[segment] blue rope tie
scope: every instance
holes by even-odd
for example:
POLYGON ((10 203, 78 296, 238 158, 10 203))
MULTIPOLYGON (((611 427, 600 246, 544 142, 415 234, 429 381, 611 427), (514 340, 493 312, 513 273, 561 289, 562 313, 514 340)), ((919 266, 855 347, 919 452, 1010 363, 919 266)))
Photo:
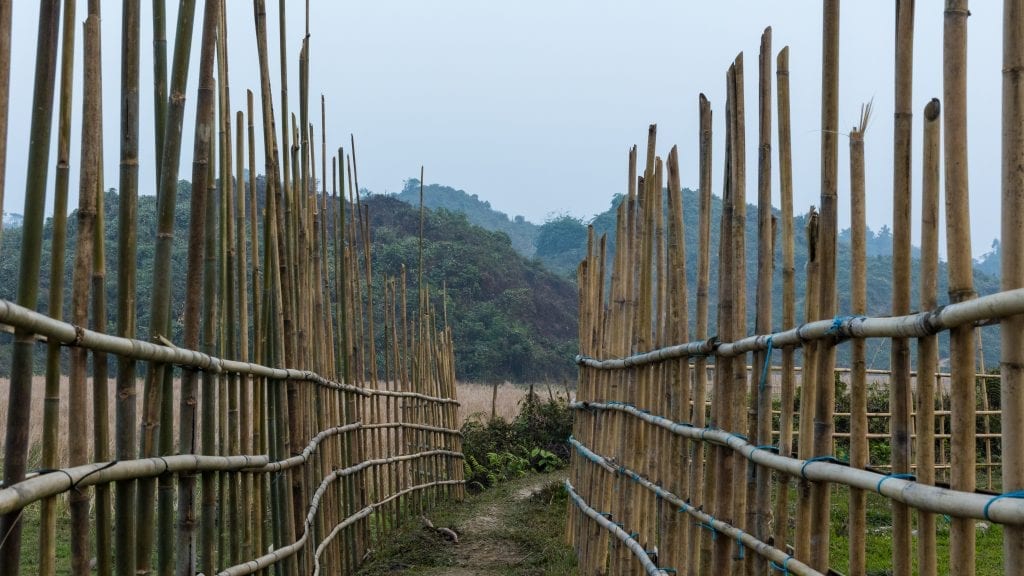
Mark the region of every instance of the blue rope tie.
POLYGON ((790 573, 788 569, 788 564, 792 557, 792 556, 787 555, 785 560, 781 565, 775 562, 770 560, 769 565, 773 570, 781 572, 788 575, 790 573))
POLYGON ((683 503, 678 510, 678 512, 686 513, 691 506, 685 503, 683 503))
POLYGON ((742 440, 746 442, 749 442, 749 438, 746 436, 742 434, 738 433, 730 433, 729 435, 730 437, 734 437, 742 440))
POLYGON ((881 489, 882 485, 886 480, 895 478, 896 479, 903 479, 911 481, 915 481, 917 480, 915 475, 907 473, 894 473, 882 477, 878 482, 876 488, 876 492, 881 493, 881 489))
POLYGON ((597 514, 604 517, 608 519, 611 519, 613 515, 611 513, 607 512, 597 512, 597 514))
POLYGON ((983 511, 983 515, 986 520, 991 522, 989 515, 989 507, 996 501, 1003 498, 1024 499, 1024 490, 1019 490, 995 496, 988 501, 984 507, 983 511))
POLYGON ((698 527, 707 530, 711 532, 712 541, 717 541, 718 532, 716 528, 714 528, 713 523, 715 519, 711 515, 709 523, 697 522, 695 523, 698 527))
POLYGON ((735 539, 736 543, 738 547, 737 556, 734 560, 743 560, 745 557, 745 550, 744 545, 741 538, 744 533, 742 530, 738 530, 739 533, 735 539))
POLYGON ((806 468, 810 463, 815 462, 827 462, 837 464, 843 464, 845 463, 830 454, 825 456, 820 456, 811 458, 805 461, 800 470, 801 475, 805 480, 807 479, 806 472, 806 468))
POLYGON ((758 446, 754 446, 748 455, 748 459, 752 459, 753 453, 760 450, 768 451, 777 454, 781 453, 779 447, 774 445, 762 445, 758 446))
POLYGON ((640 535, 636 532, 630 532, 628 535, 629 538, 635 540, 637 536, 639 536, 640 535))
POLYGON ((769 336, 767 339, 767 347, 764 365, 760 376, 759 391, 764 392, 766 385, 771 366, 771 361, 773 349, 773 337, 769 336))

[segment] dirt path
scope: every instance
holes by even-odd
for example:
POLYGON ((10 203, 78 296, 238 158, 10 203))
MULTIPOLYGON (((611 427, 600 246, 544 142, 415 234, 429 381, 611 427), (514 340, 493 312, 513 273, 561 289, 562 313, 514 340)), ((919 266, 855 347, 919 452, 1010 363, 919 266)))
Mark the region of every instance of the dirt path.
POLYGON ((450 546, 454 566, 424 573, 437 576, 489 576, 502 574, 522 564, 524 557, 534 551, 523 549, 521 544, 506 538, 517 519, 513 513, 528 500, 542 494, 545 488, 554 481, 550 476, 532 476, 525 484, 516 486, 514 492, 507 499, 470 502, 474 509, 468 520, 462 525, 459 544, 450 546))
POLYGON ((452 528, 460 535, 458 543, 449 542, 442 535, 417 526, 400 538, 390 550, 383 550, 366 575, 395 574, 422 576, 507 576, 576 575, 571 549, 563 544, 566 501, 560 487, 565 474, 528 475, 469 498, 462 504, 435 511, 430 519, 438 527, 452 528))

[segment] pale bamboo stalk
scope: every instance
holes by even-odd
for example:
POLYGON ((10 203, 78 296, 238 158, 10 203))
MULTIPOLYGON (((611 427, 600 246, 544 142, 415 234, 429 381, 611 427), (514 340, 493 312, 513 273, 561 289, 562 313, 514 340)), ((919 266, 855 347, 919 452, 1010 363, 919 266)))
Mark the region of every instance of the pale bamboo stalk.
MULTIPOLYGON (((727 74, 726 145, 724 193, 722 203, 720 233, 718 326, 720 335, 727 340, 735 339, 739 324, 736 319, 737 280, 735 276, 737 268, 731 263, 736 254, 737 238, 744 230, 735 230, 736 124, 735 118, 736 66, 734 61, 727 74)), ((719 358, 716 362, 716 386, 713 399, 715 418, 711 424, 726 430, 734 430, 736 426, 734 403, 744 405, 743 398, 735 388, 736 363, 730 360, 722 362, 719 358)), ((738 461, 729 450, 716 446, 716 460, 715 483, 722 489, 706 486, 706 492, 715 491, 714 515, 735 523, 734 494, 742 484, 734 480, 738 461)), ((709 558, 717 573, 730 574, 732 569, 732 547, 730 542, 716 539, 712 542, 713 556, 709 558)))
MULTIPOLYGON (((1024 0, 1004 0, 1003 8, 1002 159, 1001 245, 1009 248, 1001 260, 1001 290, 1024 288, 1024 205, 1024 101, 1024 0)), ((1024 402, 1024 317, 1019 315, 1001 321, 1001 396, 1003 445, 1002 488, 1006 492, 1024 489, 1024 446, 1022 446, 1024 402)), ((1024 562, 1024 527, 1004 527, 1003 546, 1003 566, 1005 574, 1019 574, 1024 562)))
MULTIPOLYGON (((803 370, 801 375, 800 394, 798 458, 808 459, 814 456, 814 409, 816 402, 817 390, 807 375, 815 373, 817 360, 818 342, 812 342, 803 347, 803 370)), ((804 321, 818 317, 818 299, 814 297, 818 290, 820 264, 819 260, 818 239, 819 217, 817 210, 812 206, 807 217, 806 234, 808 245, 808 255, 806 267, 805 300, 804 321)), ((810 482, 803 478, 799 483, 795 554, 798 558, 809 558, 811 553, 812 510, 810 482)))
MULTIPOLYGON (((821 146, 821 176, 820 221, 818 232, 818 247, 819 251, 818 318, 827 318, 836 315, 836 247, 838 231, 837 187, 839 70, 839 0, 824 0, 823 25, 821 146)), ((818 346, 813 385, 818 387, 814 413, 814 451, 816 456, 833 454, 832 438, 835 392, 833 376, 835 361, 835 348, 825 342, 818 346)), ((829 562, 829 531, 830 493, 828 484, 811 484, 812 521, 813 531, 811 536, 812 566, 819 570, 827 569, 829 562)))
MULTIPOLYGON (((771 97, 772 89, 772 29, 768 28, 762 33, 759 60, 759 108, 758 189, 758 267, 756 300, 757 306, 756 329, 759 333, 772 331, 772 282, 774 274, 774 260, 775 246, 771 191, 772 177, 771 139, 772 115, 771 97)), ((758 445, 770 445, 772 441, 772 418, 771 351, 754 354, 753 378, 756 388, 752 395, 756 400, 756 439, 758 445)), ((769 538, 769 526, 771 518, 771 487, 772 475, 770 471, 751 466, 748 472, 748 479, 752 474, 756 484, 748 520, 748 528, 753 528, 756 537, 767 542, 769 538)), ((764 574, 768 568, 766 561, 759 555, 746 562, 747 574, 764 574)))
MULTIPOLYGON (((911 303, 911 242, 912 90, 914 15, 914 0, 898 0, 896 7, 896 43, 893 198, 893 278, 892 315, 909 314, 911 303)), ((910 415, 912 409, 910 372, 909 341, 905 338, 894 338, 891 344, 891 361, 890 410, 894 413, 890 423, 893 474, 909 473, 911 460, 910 415)), ((893 503, 893 566, 895 576, 909 576, 911 568, 911 520, 909 508, 899 503, 893 503)))
MULTIPOLYGON (((689 339, 688 295, 686 277, 685 234, 678 151, 674 145, 668 157, 669 236, 668 241, 668 253, 670 269, 668 278, 670 283, 668 299, 671 322, 667 339, 673 342, 683 342, 689 339)), ((676 363, 670 375, 671 381, 667 388, 672 396, 672 417, 679 421, 687 421, 690 417, 688 409, 691 393, 691 382, 688 359, 676 363), (678 381, 678 392, 673 390, 678 381)), ((666 549, 666 565, 676 566, 689 556, 688 525, 676 520, 674 511, 669 511, 670 517, 669 523, 670 531, 666 544, 660 549, 666 549)), ((681 442, 672 442, 673 460, 681 463, 675 483, 677 493, 690 494, 693 486, 689 482, 689 469, 694 465, 690 457, 690 444, 681 442)), ((599 287, 603 288, 604 280, 602 272, 599 287)), ((603 304, 603 297, 598 297, 599 304, 603 304)), ((603 253, 598 262, 603 265, 603 253)))
MULTIPOLYGON (((12 14, 12 0, 0 0, 0 206, 3 206, 5 187, 6 165, 8 130, 8 114, 10 90, 11 40, 12 14)), ((2 222, 0 222, 0 232, 2 232, 2 222)))
MULTIPOLYGON (((185 0, 179 7, 171 77, 162 142, 158 147, 160 151, 157 202, 158 221, 152 281, 153 289, 150 316, 150 338, 167 337, 171 334, 170 310, 171 264, 177 190, 188 65, 192 41, 192 25, 195 9, 195 0, 185 0)), ((155 522, 152 511, 157 482, 150 479, 139 481, 136 528, 136 570, 145 573, 150 572, 154 527, 159 528, 159 551, 158 560, 161 575, 168 574, 173 558, 171 548, 173 541, 173 496, 170 477, 161 478, 158 518, 155 522)), ((173 394, 172 370, 160 364, 152 364, 148 367, 145 384, 140 456, 148 457, 171 453, 173 449, 173 435, 171 421, 173 394)))
MULTIPOLYGON (((922 210, 920 290, 920 304, 923 309, 937 308, 938 231, 939 227, 940 135, 939 117, 940 113, 940 101, 933 98, 924 109, 923 159, 922 164, 922 210)), ((918 397, 917 414, 917 435, 916 458, 917 481, 926 484, 935 484, 935 397, 935 375, 938 363, 938 337, 930 336, 918 340, 918 352, 916 388, 918 397)), ((923 576, 937 575, 936 556, 936 516, 926 511, 919 511, 917 520, 918 542, 918 575, 923 576)))
MULTIPOLYGON (((19 270, 38 270, 40 265, 51 130, 60 10, 60 1, 44 0, 39 3, 39 13, 31 127, 32 137, 28 152, 22 246, 19 270)), ((7 420, 5 436, 3 482, 6 487, 24 479, 27 464, 30 412, 23 408, 31 404, 35 340, 33 334, 24 330, 16 330, 12 351, 7 420)), ((0 516, 0 534, 5 534, 0 546, 0 564, 14 576, 19 573, 22 528, 19 511, 0 516)), ((39 287, 39 274, 24 274, 19 280, 17 300, 21 306, 34 309, 37 303, 39 287)), ((0 25, 0 51, 8 50, 10 18, 0 25)), ((0 55, 0 75, 6 76, 10 60, 0 55)), ((0 99, 6 95, 6 81, 4 85, 0 99)), ((10 12, 5 5, 2 10, 10 17, 10 12)))
MULTIPOLYGON (((967 22, 969 13, 967 0, 947 0, 944 20, 943 41, 943 74, 945 199, 946 203, 949 288, 949 303, 957 303, 976 298, 971 247, 967 126, 967 22)), ((974 329, 970 326, 961 326, 950 331, 951 403, 951 431, 952 435, 950 484, 953 489, 972 492, 976 486, 976 402, 974 329)), ((974 575, 976 533, 974 520, 954 518, 951 523, 950 542, 950 565, 957 567, 955 574, 974 575)))
MULTIPOLYGON (((747 333, 746 216, 746 140, 744 64, 743 54, 739 53, 733 63, 732 106, 732 150, 731 175, 733 191, 733 255, 728 261, 734 268, 732 283, 734 291, 734 334, 739 338, 747 333)), ((754 397, 750 395, 745 357, 735 359, 732 365, 731 385, 735 400, 727 405, 733 412, 729 429, 749 434, 750 420, 747 410, 754 401, 754 397)), ((747 482, 740 480, 734 483, 734 504, 729 516, 737 523, 745 526, 748 530, 753 531, 753 527, 749 525, 746 515, 748 505, 747 482)), ((734 478, 747 479, 747 463, 738 458, 734 458, 735 471, 734 478)), ((734 575, 739 574, 745 563, 738 562, 731 564, 734 575)))
MULTIPOLYGON (((862 107, 859 124, 850 132, 851 244, 850 286, 851 294, 851 315, 865 315, 867 311, 866 236, 866 212, 864 136, 870 117, 871 103, 862 107)), ((869 463, 867 403, 866 361, 865 343, 862 339, 851 342, 851 374, 850 393, 851 397, 850 420, 850 465, 856 468, 865 468, 869 463)), ((850 533, 849 544, 849 573, 864 573, 866 558, 866 492, 851 488, 849 497, 850 533)))
POLYGON ((153 74, 154 90, 153 94, 154 114, 154 138, 156 189, 160 190, 166 120, 167 122, 168 90, 167 46, 166 27, 166 11, 165 0, 152 0, 153 48, 153 74))
MULTIPOLYGON (((238 308, 238 327, 240 339, 238 348, 239 360, 243 362, 249 362, 249 350, 250 318, 249 312, 247 271, 248 265, 248 253, 246 239, 246 181, 244 172, 245 148, 244 113, 237 110, 236 117, 235 146, 236 210, 233 216, 236 220, 236 250, 238 255, 235 272, 238 308)), ((248 376, 242 375, 239 380, 240 392, 239 440, 241 453, 254 454, 253 440, 254 382, 248 376)), ((240 532, 241 541, 238 553, 240 558, 252 557, 253 551, 253 530, 252 520, 254 479, 251 474, 244 474, 241 479, 240 502, 242 514, 240 532)), ((255 211, 256 205, 251 208, 255 211)))
MULTIPOLYGON (((214 324, 209 308, 212 304, 212 292, 206 288, 213 286, 213 272, 208 265, 205 270, 203 262, 216 255, 207 253, 214 234, 207 234, 207 226, 213 227, 208 206, 213 202, 208 196, 209 164, 212 150, 216 99, 213 73, 219 13, 219 3, 215 0, 205 4, 201 43, 200 68, 192 167, 192 190, 184 314, 184 346, 189 349, 199 349, 202 326, 204 352, 211 353, 207 333, 212 331, 214 324), (201 322, 204 315, 207 319, 206 323, 201 322)), ((195 532, 197 521, 195 510, 195 474, 183 474, 178 478, 178 516, 176 573, 183 576, 196 571, 196 557, 195 532)), ((198 371, 185 369, 181 378, 179 435, 178 450, 186 454, 200 453, 196 431, 198 423, 198 371)), ((209 383, 204 375, 202 410, 207 411, 206 395, 209 383)), ((204 418, 202 424, 204 438, 211 431, 213 423, 204 418)), ((211 573, 204 565, 203 572, 211 573)))
MULTIPOLYGON (((139 127, 140 0, 128 0, 122 3, 121 120, 118 226, 118 337, 136 338, 137 230, 139 127)), ((118 356, 115 453, 118 460, 131 460, 137 457, 137 405, 136 362, 130 358, 118 356)), ((122 481, 115 486, 116 517, 115 522, 115 568, 117 576, 133 576, 135 572, 135 531, 133 527, 136 507, 136 481, 122 481)))
MULTIPOLYGON (((94 241, 91 297, 92 301, 92 313, 91 324, 94 330, 105 333, 107 328, 106 271, 105 246, 105 193, 103 177, 103 151, 100 143, 97 152, 97 176, 95 187, 97 214, 94 232, 94 241)), ((92 397, 94 461, 110 461, 109 398, 108 384, 109 368, 109 357, 102 353, 93 353, 93 393, 92 397)), ((96 485, 94 499, 96 563, 96 572, 102 576, 110 576, 112 572, 111 543, 112 526, 110 484, 96 485)), ((103 143, 102 121, 102 105, 100 105, 96 141, 103 143)), ((102 82, 96 88, 96 98, 102 103, 102 82)), ((99 17, 99 4, 97 0, 95 14, 99 17)))
MULTIPOLYGON (((71 122, 73 103, 73 75, 76 20, 75 15, 75 3, 69 2, 64 5, 61 60, 60 100, 54 211, 48 312, 52 318, 63 320, 63 314, 68 198, 70 173, 71 122)), ((48 341, 47 347, 42 448, 42 467, 50 469, 58 468, 61 392, 61 348, 58 342, 48 341)), ((56 543, 57 499, 47 499, 41 503, 38 564, 40 576, 55 575, 56 543)), ((5 124, 2 130, 6 131, 6 113, 1 121, 5 124)), ((3 25, 9 28, 9 21, 3 25)), ((3 141, 6 147, 6 136, 3 141)))
MULTIPOLYGON (((695 339, 707 339, 708 320, 708 294, 710 271, 710 236, 711 214, 712 158, 711 138, 712 134, 712 112, 710 103, 702 93, 699 98, 699 210, 698 231, 699 241, 698 252, 695 339)), ((707 359, 699 356, 694 362, 693 397, 689 419, 694 426, 703 427, 706 419, 705 408, 707 393, 707 359)), ((704 504, 705 451, 703 443, 693 441, 690 445, 690 462, 689 481, 691 502, 704 504)), ((695 576, 704 556, 700 541, 701 530, 691 526, 687 534, 690 557, 685 575, 695 576)))
MULTIPOLYGON (((82 163, 79 186, 78 228, 72 291, 72 319, 75 324, 81 326, 88 325, 90 285, 93 265, 94 233, 96 218, 96 190, 99 182, 100 160, 99 152, 102 142, 100 138, 101 116, 99 52, 100 45, 98 3, 90 2, 89 13, 84 26, 84 86, 81 152, 82 163)), ((89 458, 87 427, 88 401, 86 391, 88 349, 76 348, 71 351, 69 386, 68 435, 69 465, 74 466, 87 464, 89 458)), ((86 489, 69 493, 69 504, 71 512, 71 552, 72 572, 80 574, 87 571, 92 554, 89 544, 89 506, 90 494, 86 489)))
MULTIPOLYGON (((794 259, 795 243, 793 229, 793 197, 789 83, 789 47, 785 46, 779 53, 776 61, 780 203, 782 244, 782 326, 795 326, 795 268, 794 259)), ((794 367, 794 349, 784 348, 782 354, 781 376, 779 454, 792 455, 792 442, 795 380, 794 367)), ((779 547, 785 547, 789 541, 789 518, 790 478, 779 474, 774 513, 774 544, 779 547)))

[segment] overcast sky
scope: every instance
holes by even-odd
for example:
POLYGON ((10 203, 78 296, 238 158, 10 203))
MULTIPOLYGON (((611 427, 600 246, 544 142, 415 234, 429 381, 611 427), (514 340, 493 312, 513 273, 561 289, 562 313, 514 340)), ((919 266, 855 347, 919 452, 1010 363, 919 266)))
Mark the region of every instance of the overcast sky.
MULTIPOLYGON (((350 132, 356 137, 361 186, 376 192, 395 192, 425 164, 427 182, 457 187, 490 202, 493 208, 537 222, 561 213, 587 218, 606 209, 613 194, 626 190, 628 148, 645 142, 648 123, 658 123, 658 153, 664 157, 673 144, 680 145, 683 186, 697 187, 698 93, 706 93, 715 111, 714 193, 721 193, 725 70, 741 50, 746 58, 748 193, 752 201, 756 191, 757 53, 762 29, 774 27, 774 51, 791 46, 795 205, 800 213, 819 200, 821 2, 805 0, 717 0, 713 2, 582 0, 491 2, 475 0, 378 0, 359 2, 311 1, 311 89, 317 105, 321 92, 328 101, 328 148, 347 147, 350 132)), ((876 229, 891 222, 894 10, 891 0, 843 2, 841 22, 840 125, 844 133, 857 122, 861 104, 873 98, 876 113, 866 135, 869 225, 876 229)), ((973 253, 983 254, 998 234, 1000 174, 1001 2, 974 2, 969 34, 969 115, 973 253)), ((22 212, 37 19, 37 3, 15 2, 10 127, 5 211, 22 212)), ((942 2, 922 2, 916 8, 914 120, 915 219, 919 211, 921 111, 930 98, 941 95, 942 2)), ((117 187, 120 50, 120 5, 107 2, 103 20, 103 42, 106 186, 117 187)), ((232 103, 235 110, 245 106, 245 89, 259 90, 251 1, 227 0, 232 103)), ((150 2, 143 2, 141 184, 143 193, 154 193, 150 2)), ((291 110, 298 112, 298 56, 305 25, 302 2, 287 3, 291 110)), ((181 177, 189 173, 202 3, 198 2, 181 177)), ((845 138, 840 145, 840 226, 849 225, 848 158, 845 138)), ((274 93, 279 94, 277 2, 268 0, 274 93)), ((75 96, 81 95, 81 32, 79 28, 75 96)), ((168 35, 172 44, 175 6, 169 6, 168 35)), ((778 168, 773 174, 774 202, 778 206, 778 168)), ((84 20, 86 3, 81 2, 77 19, 84 20)), ((73 150, 73 167, 81 154, 73 150)))

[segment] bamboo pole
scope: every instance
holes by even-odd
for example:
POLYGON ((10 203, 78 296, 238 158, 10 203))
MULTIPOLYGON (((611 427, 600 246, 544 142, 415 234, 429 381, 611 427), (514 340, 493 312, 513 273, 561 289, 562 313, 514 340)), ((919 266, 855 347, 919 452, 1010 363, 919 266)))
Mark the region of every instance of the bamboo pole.
MULTIPOLYGON (((708 297, 710 278, 710 243, 712 168, 712 112, 710 103, 702 93, 699 98, 699 195, 699 233, 695 335, 696 339, 707 339, 708 321, 708 297)), ((695 426, 704 426, 706 421, 705 406, 707 395, 707 359, 699 356, 694 364, 693 399, 690 420, 695 426)), ((691 502, 704 503, 705 493, 704 489, 705 469, 711 470, 706 461, 706 453, 703 443, 694 442, 689 445, 691 450, 689 480, 691 502)), ((701 544, 701 530, 691 527, 688 534, 688 549, 692 557, 686 572, 687 576, 695 576, 707 555, 701 544)))
MULTIPOLYGON (((213 71, 220 4, 214 0, 205 4, 201 41, 201 49, 195 135, 193 144, 192 187, 184 316, 184 346, 190 349, 199 349, 201 326, 203 334, 203 347, 205 352, 212 353, 209 339, 214 325, 211 311, 214 276, 211 264, 211 242, 216 236, 207 233, 207 226, 214 226, 210 219, 210 207, 213 202, 207 193, 214 126, 215 94, 213 71), (204 316, 208 321, 200 322, 204 316)), ((197 523, 195 512, 195 474, 179 475, 178 500, 177 564, 176 573, 185 576, 196 570, 195 528, 197 523)), ((179 433, 179 450, 183 453, 199 453, 197 412, 199 404, 198 371, 186 369, 182 372, 181 387, 179 433)), ((205 418, 208 407, 209 381, 203 375, 202 428, 204 438, 213 431, 213 422, 205 418)), ((212 568, 205 564, 202 571, 210 573, 212 568)), ((205 481, 202 492, 205 501, 207 494, 205 481)), ((202 536, 202 544, 207 544, 205 532, 202 536)))
MULTIPOLYGON (((72 291, 72 320, 78 326, 88 325, 89 309, 90 281, 93 269, 94 233, 97 211, 96 202, 100 168, 101 97, 99 91, 101 85, 99 49, 100 48, 98 2, 90 2, 84 33, 85 57, 83 111, 81 150, 82 165, 79 186, 78 229, 72 291)), ((71 351, 69 386, 68 433, 69 465, 74 466, 87 464, 89 458, 87 423, 88 402, 86 391, 88 349, 76 348, 71 351)), ((72 572, 80 574, 87 571, 91 554, 89 543, 89 491, 73 491, 69 496, 71 516, 71 552, 72 572)))
POLYGON ((160 190, 161 182, 162 164, 164 156, 164 151, 168 104, 169 99, 168 90, 167 42, 166 31, 166 0, 152 0, 153 50, 153 84, 154 138, 156 190, 160 190))
MULTIPOLYGON (((137 234, 139 119, 140 5, 139 0, 128 0, 122 3, 121 122, 118 224, 118 313, 117 335, 126 338, 136 338, 137 234)), ((131 460, 137 458, 137 406, 136 363, 132 359, 118 356, 115 453, 118 460, 131 460)), ((133 527, 136 507, 136 482, 124 481, 115 486, 116 517, 115 522, 115 568, 117 576, 132 576, 135 572, 135 531, 133 527)))
MULTIPOLYGON (((91 281, 92 314, 91 325, 99 332, 107 332, 106 268, 105 249, 105 193, 103 177, 103 155, 102 104, 98 112, 97 133, 94 137, 97 142, 97 175, 95 185, 96 222, 94 232, 93 266, 91 281)), ((109 370, 109 359, 107 354, 93 353, 93 394, 92 398, 94 461, 110 461, 109 398, 108 382, 109 370)), ((111 540, 112 526, 110 484, 100 484, 94 490, 95 521, 96 571, 102 576, 112 575, 111 540)), ((96 98, 102 103, 102 82, 97 82, 96 98)), ((99 17, 99 1, 96 0, 95 15, 99 17)), ((97 31, 97 45, 101 35, 97 31)), ((101 52, 99 45, 95 52, 101 52)), ((99 69, 97 75, 103 77, 99 69)))
MULTIPOLYGON (((911 303, 911 157, 913 42, 914 26, 914 0, 899 0, 896 5, 896 38, 893 207, 893 278, 892 315, 909 314, 911 303)), ((909 343, 906 338, 892 339, 891 362, 890 410, 894 413, 890 424, 893 474, 909 473, 911 460, 910 415, 912 407, 910 373, 909 343)), ((893 563, 895 576, 909 576, 911 568, 911 521, 909 509, 899 503, 893 503, 893 563)))
MULTIPOLYGON (((947 0, 946 5, 943 39, 943 86, 945 142, 944 154, 949 274, 949 302, 956 303, 976 298, 971 247, 968 162, 967 154, 967 20, 969 12, 967 0, 947 0)), ((955 490, 974 491, 976 484, 976 419, 975 348, 973 327, 966 326, 953 329, 950 335, 952 450, 950 484, 955 490)), ((975 544, 974 521, 954 518, 952 522, 950 560, 956 574, 974 575, 975 544)))
MULTIPOLYGON (((718 326, 720 335, 727 340, 735 339, 738 323, 735 319, 736 280, 735 275, 736 267, 730 262, 735 256, 736 236, 743 233, 735 230, 735 136, 735 63, 730 66, 727 78, 725 181, 721 217, 719 248, 718 326)), ((732 362, 716 360, 715 387, 713 401, 713 425, 721 429, 731 430, 736 428, 733 416, 733 403, 743 404, 743 398, 737 396, 733 381, 735 373, 732 362)), ((716 447, 714 483, 726 489, 714 490, 714 515, 734 523, 734 475, 737 465, 731 452, 720 447, 716 447)), ((713 556, 708 557, 717 573, 726 574, 731 573, 731 546, 728 541, 712 539, 713 556)), ((715 488, 705 485, 705 491, 709 493, 715 488)))
MULTIPOLYGON (((939 225, 940 128, 939 124, 940 106, 939 100, 933 98, 924 109, 924 121, 922 176, 922 214, 920 292, 920 304, 923 309, 937 308, 938 235, 939 225)), ((935 407, 935 374, 938 363, 938 342, 935 336, 918 339, 918 353, 916 389, 918 398, 917 416, 917 481, 927 484, 935 484, 935 407)), ((917 520, 918 542, 918 575, 923 576, 934 576, 937 572, 936 559, 936 517, 929 512, 919 511, 917 520)))
MULTIPOLYGON (((73 80, 75 33, 75 3, 69 2, 64 5, 61 60, 60 100, 53 228, 51 244, 51 268, 48 310, 50 317, 63 320, 64 290, 71 138, 71 122, 73 103, 73 80)), ((47 348, 42 449, 42 467, 52 469, 58 468, 61 392, 61 350, 59 343, 47 341, 47 348)), ((58 503, 56 499, 42 501, 40 515, 39 554, 39 575, 52 576, 56 569, 56 527, 58 503)))
MULTIPOLYGON (((808 459, 814 456, 814 409, 816 402, 817 390, 807 375, 815 373, 819 346, 817 341, 803 347, 803 369, 800 386, 798 457, 802 459, 808 459)), ((818 242, 819 214, 812 205, 807 218, 806 233, 808 254, 806 267, 805 302, 804 319, 808 320, 818 317, 818 300, 814 297, 818 289, 820 264, 818 242)), ((796 557, 809 558, 811 551, 812 512, 811 485, 806 479, 802 479, 799 484, 797 517, 796 522, 796 557)))
MULTIPOLYGON (((782 326, 795 326, 795 273, 794 254, 792 161, 789 86, 789 46, 779 52, 776 65, 777 87, 779 171, 782 248, 782 326)), ((792 455, 792 442, 795 381, 794 368, 794 349, 784 348, 782 354, 780 408, 780 434, 778 444, 779 454, 792 455)), ((789 476, 779 475, 774 516, 774 544, 783 548, 789 541, 789 476)))
MULTIPOLYGON (((824 0, 823 28, 821 147, 821 179, 820 222, 818 230, 819 271, 817 318, 828 318, 836 314, 836 246, 838 230, 837 191, 839 56, 839 0, 824 0)), ((815 400, 813 453, 817 456, 828 455, 833 453, 832 439, 835 392, 833 376, 835 357, 834 347, 826 343, 818 346, 813 385, 818 388, 815 400)), ((811 535, 812 566, 820 570, 827 569, 829 562, 829 542, 830 494, 828 485, 811 484, 812 525, 816 527, 811 535)))
MULTIPOLYGON (((43 220, 49 159, 60 9, 59 0, 40 1, 31 127, 32 137, 28 153, 22 247, 19 270, 38 270, 41 258, 43 220)), ((26 330, 16 330, 12 353, 8 403, 7 424, 5 435, 3 480, 5 487, 24 479, 27 464, 28 436, 30 413, 23 408, 31 404, 35 337, 26 330)), ((19 572, 22 527, 19 512, 13 512, 0 517, 0 534, 5 534, 0 546, 0 564, 14 576, 19 572)), ((38 274, 25 274, 18 282, 18 304, 28 308, 35 308, 38 299, 39 281, 38 274)), ((0 52, 6 49, 9 35, 3 28, 10 26, 8 20, 0 26, 0 52)), ((10 60, 0 55, 0 69, 7 69, 10 60)))
MULTIPOLYGON (((772 29, 768 28, 762 34, 759 58, 759 144, 758 171, 758 254, 756 331, 761 332, 772 331, 772 282, 774 274, 775 240, 774 236, 775 220, 772 214, 771 181, 771 129, 772 125, 771 106, 771 87, 772 29)), ((771 351, 754 354, 753 381, 757 386, 753 395, 756 399, 756 438, 759 445, 772 444, 772 389, 770 382, 771 351)), ((750 465, 747 478, 752 475, 755 480, 754 498, 748 518, 748 528, 753 528, 756 538, 767 541, 769 537, 769 526, 771 518, 771 472, 750 465)), ((768 568, 767 563, 758 555, 747 563, 747 574, 765 574, 768 568)))
MULTIPOLYGON (((862 106, 859 124, 850 132, 851 216, 851 264, 850 269, 851 315, 865 315, 867 311, 866 232, 866 211, 864 135, 870 120, 871 103, 862 106)), ((851 343, 850 466, 857 468, 866 468, 869 462, 867 403, 866 361, 865 341, 856 340, 851 343)), ((856 574, 865 573, 866 551, 866 492, 851 488, 849 498, 850 529, 848 572, 856 574)))
MULTIPOLYGON (((195 8, 195 0, 184 0, 179 9, 165 126, 162 144, 157 148, 161 151, 157 203, 158 220, 152 282, 153 288, 150 316, 150 338, 167 337, 170 333, 170 271, 181 142, 181 129, 184 115, 185 91, 192 40, 192 24, 195 8)), ((168 574, 173 559, 171 555, 173 500, 170 478, 161 478, 160 517, 154 522, 152 508, 154 499, 155 481, 148 479, 139 482, 136 530, 136 569, 144 573, 150 571, 154 527, 158 525, 160 549, 158 560, 161 575, 168 574)), ((145 385, 140 456, 147 457, 170 453, 173 447, 173 435, 170 417, 173 399, 171 371, 161 364, 148 366, 145 385)))
MULTIPOLYGON (((8 114, 10 90, 11 40, 12 14, 12 0, 0 0, 0 207, 3 207, 5 186, 7 146, 8 134, 8 114)), ((0 222, 0 232, 2 232, 2 222, 0 222)))
MULTIPOLYGON (((1024 180, 1024 130, 1020 127, 1024 121, 1024 16, 1024 0, 1005 0, 1003 10, 1002 163, 1001 246, 1007 246, 1008 252, 1001 260, 1001 290, 1024 288, 1024 180)), ((1003 446, 1003 491, 1024 490, 1024 451, 1022 445, 1024 398, 1024 316, 1015 316, 1001 321, 1001 394, 1003 446)), ((1024 562, 1024 527, 1008 527, 1004 529, 1003 552, 1003 567, 1006 574, 1019 574, 1024 562)))

